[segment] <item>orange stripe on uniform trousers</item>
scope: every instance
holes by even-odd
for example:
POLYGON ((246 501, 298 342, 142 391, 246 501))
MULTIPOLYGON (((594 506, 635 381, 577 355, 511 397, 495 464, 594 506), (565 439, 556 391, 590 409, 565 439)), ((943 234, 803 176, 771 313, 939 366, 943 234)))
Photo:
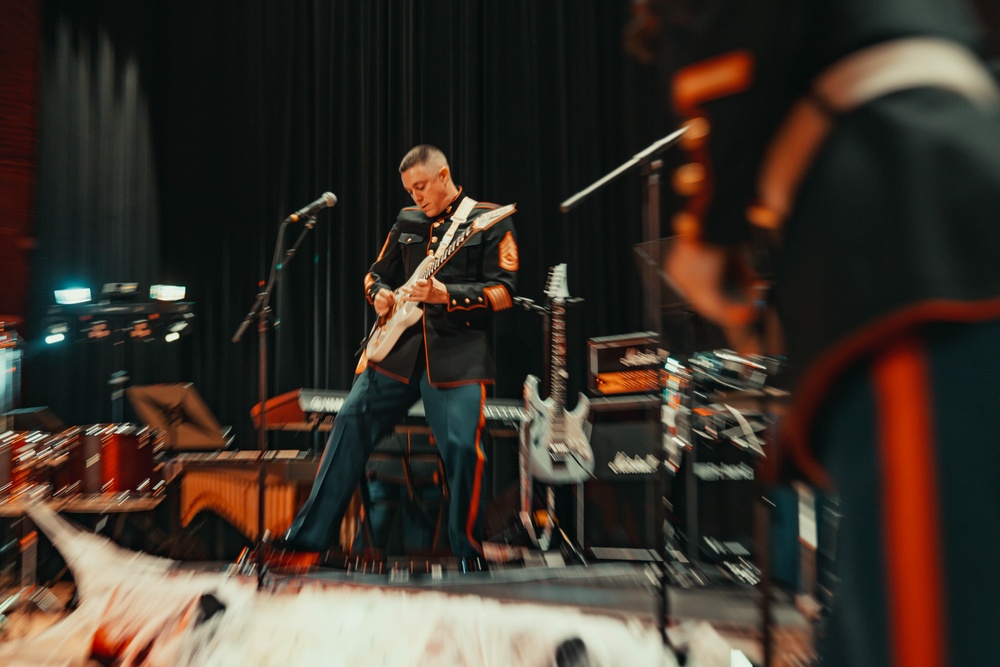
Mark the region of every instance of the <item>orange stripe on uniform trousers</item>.
POLYGON ((890 629, 894 664, 900 667, 908 666, 937 667, 945 665, 946 629, 942 611, 943 595, 937 484, 934 472, 936 452, 926 351, 922 343, 913 336, 896 343, 876 359, 873 366, 881 456, 884 529, 890 629))
POLYGON ((474 538, 473 531, 478 516, 482 486, 485 457, 481 443, 481 435, 485 425, 484 407, 486 400, 486 383, 480 383, 481 391, 481 398, 479 412, 479 421, 476 432, 475 442, 477 457, 475 479, 470 500, 469 512, 466 525, 466 535, 472 545, 477 551, 482 552, 482 545, 474 538))

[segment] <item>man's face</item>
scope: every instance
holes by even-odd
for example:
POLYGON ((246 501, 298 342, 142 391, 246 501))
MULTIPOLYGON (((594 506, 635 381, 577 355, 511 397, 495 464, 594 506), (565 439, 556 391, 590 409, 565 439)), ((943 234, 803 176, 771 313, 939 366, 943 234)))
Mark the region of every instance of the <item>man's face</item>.
POLYGON ((447 186, 450 181, 448 166, 436 167, 429 164, 417 164, 402 173, 401 177, 404 189, 426 216, 433 217, 439 214, 450 202, 454 194, 447 186))

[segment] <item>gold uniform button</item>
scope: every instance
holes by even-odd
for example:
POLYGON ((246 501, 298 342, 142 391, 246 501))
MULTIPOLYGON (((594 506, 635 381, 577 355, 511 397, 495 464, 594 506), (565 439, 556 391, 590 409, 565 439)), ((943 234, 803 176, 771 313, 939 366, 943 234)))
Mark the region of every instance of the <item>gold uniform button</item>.
POLYGON ((452 305, 456 305, 456 300, 454 299, 452 299, 451 303, 452 305))
POLYGON ((434 236, 431 238, 431 242, 433 243, 437 243, 438 241, 438 237, 434 236))
POLYGON ((428 255, 426 256, 430 256, 434 254, 432 250, 428 250, 426 254, 428 255))
POLYGON ((481 303, 483 302, 483 296, 482 298, 481 296, 477 298, 477 301, 481 303))
POLYGON ((465 301, 466 304, 469 304, 470 303, 470 299, 468 298, 466 298, 465 301))
POLYGON ((443 222, 439 220, 435 222, 434 222, 432 226, 435 227, 437 227, 441 225, 442 223, 443 222))

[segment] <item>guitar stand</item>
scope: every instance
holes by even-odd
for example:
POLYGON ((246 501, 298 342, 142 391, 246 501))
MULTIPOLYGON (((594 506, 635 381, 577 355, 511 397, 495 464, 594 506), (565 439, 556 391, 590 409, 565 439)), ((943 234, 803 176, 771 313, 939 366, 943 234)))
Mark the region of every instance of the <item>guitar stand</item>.
POLYGON ((587 560, 578 546, 567 534, 561 526, 555 513, 554 487, 546 486, 546 508, 533 511, 523 509, 519 514, 519 520, 532 545, 541 551, 547 552, 558 544, 577 562, 585 567, 589 565, 587 560))
MULTIPOLYGON (((519 436, 519 474, 520 508, 518 519, 520 526, 526 533, 533 547, 546 552, 554 545, 554 533, 570 553, 582 566, 589 566, 580 547, 572 541, 559 524, 555 510, 555 491, 553 485, 546 485, 546 507, 542 510, 532 511, 534 479, 529 471, 530 430, 531 420, 522 420, 519 436)), ((537 304, 531 299, 523 297, 514 297, 514 303, 529 311, 543 316, 544 343, 548 349, 550 324, 553 311, 551 307, 537 304)), ((578 484, 576 493, 578 509, 577 534, 578 539, 582 534, 582 484, 578 484)), ((578 305, 583 302, 584 298, 568 297, 564 299, 564 306, 578 305)), ((551 385, 550 377, 546 384, 551 385)), ((546 375, 550 374, 547 367, 546 375)))

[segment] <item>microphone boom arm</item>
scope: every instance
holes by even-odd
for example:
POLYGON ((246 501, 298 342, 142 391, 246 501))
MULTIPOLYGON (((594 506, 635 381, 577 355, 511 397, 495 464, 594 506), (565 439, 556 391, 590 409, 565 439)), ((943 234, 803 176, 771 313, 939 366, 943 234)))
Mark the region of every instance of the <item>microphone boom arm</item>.
POLYGON ((655 142, 635 155, 629 160, 582 190, 560 203, 560 212, 566 213, 574 208, 591 194, 622 175, 637 165, 645 162, 650 158, 678 141, 689 127, 685 126, 655 142))

